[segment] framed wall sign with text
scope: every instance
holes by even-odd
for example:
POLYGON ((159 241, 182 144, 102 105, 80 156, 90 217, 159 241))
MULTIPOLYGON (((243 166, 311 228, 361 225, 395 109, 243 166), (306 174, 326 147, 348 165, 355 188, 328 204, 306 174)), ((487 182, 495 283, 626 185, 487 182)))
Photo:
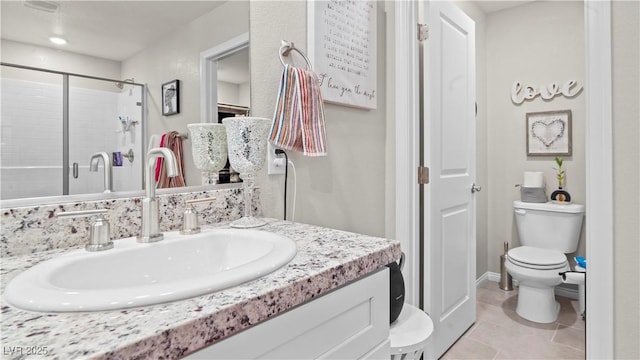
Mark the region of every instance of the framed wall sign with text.
POLYGON ((319 80, 324 101, 369 109, 375 109, 377 104, 377 73, 376 54, 377 36, 376 31, 377 1, 320 1, 308 1, 308 47, 307 51, 319 80))

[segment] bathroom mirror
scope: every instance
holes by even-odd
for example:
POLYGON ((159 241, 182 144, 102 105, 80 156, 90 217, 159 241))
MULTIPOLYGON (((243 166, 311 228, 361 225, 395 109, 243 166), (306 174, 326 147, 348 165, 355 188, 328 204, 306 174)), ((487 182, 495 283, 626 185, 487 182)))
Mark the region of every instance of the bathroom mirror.
MULTIPOLYGON (((88 173, 90 154, 73 161, 67 159, 70 175, 73 180, 73 162, 79 163, 79 174, 97 176, 99 184, 93 187, 79 186, 84 190, 66 192, 67 197, 60 197, 62 193, 44 197, 41 192, 10 194, 4 187, 0 196, 3 208, 13 205, 32 205, 70 200, 103 199, 141 194, 143 160, 150 136, 175 130, 181 134, 187 134, 187 123, 200 122, 199 93, 199 56, 201 52, 241 33, 249 33, 249 1, 30 1, 1 1, 2 62, 42 68, 52 67, 65 72, 116 80, 112 82, 96 80, 99 84, 86 86, 137 99, 130 105, 124 105, 137 111, 145 121, 127 125, 126 115, 119 121, 122 106, 112 111, 103 133, 121 133, 118 145, 137 136, 132 146, 133 162, 129 160, 129 146, 104 149, 110 156, 115 152, 123 155, 122 163, 135 169, 138 174, 121 176, 114 181, 114 193, 103 194, 102 174, 104 168, 100 162, 98 173, 88 173), (180 81, 181 113, 162 117, 160 85, 175 79, 180 81), (68 52, 95 57, 96 61, 65 61, 56 56, 68 52), (68 39, 65 46, 51 44, 47 38, 53 34, 68 39), (108 68, 96 74, 91 72, 104 61, 108 68), (141 87, 133 84, 147 84, 147 94, 143 97, 141 87), (21 64, 19 59, 31 56, 31 64, 21 64), (127 182, 126 186, 118 186, 118 182, 127 182), (143 112, 141 102, 145 102, 146 108, 143 112)), ((183 143, 183 158, 187 187, 168 192, 201 189, 201 178, 193 163, 190 140, 186 139, 183 143)), ((31 156, 42 156, 38 165, 56 162, 56 177, 63 173, 62 154, 51 155, 52 151, 34 151, 31 156)), ((39 142, 35 135, 12 132, 8 117, 2 117, 2 138, 23 138, 39 142)), ((236 72, 243 67, 247 72, 234 84, 233 77, 223 76, 227 88, 240 85, 248 87, 248 55, 243 66, 226 66, 236 72)), ((5 161, 4 157, 0 167, 3 173, 6 166, 19 167, 20 163, 5 161)), ((69 121, 69 133, 78 133, 78 122, 69 121)), ((70 78, 69 86, 95 80, 70 78)), ((26 178, 48 179, 43 174, 26 178)), ((29 107, 33 102, 19 102, 21 106, 29 107)), ((20 183, 21 190, 31 187, 26 183, 20 183)), ((71 99, 70 106, 81 101, 71 99)), ((10 101, 3 96, 3 103, 10 101)), ((3 95, 7 86, 3 83, 3 95)), ((7 67, 2 65, 3 74, 7 67)))

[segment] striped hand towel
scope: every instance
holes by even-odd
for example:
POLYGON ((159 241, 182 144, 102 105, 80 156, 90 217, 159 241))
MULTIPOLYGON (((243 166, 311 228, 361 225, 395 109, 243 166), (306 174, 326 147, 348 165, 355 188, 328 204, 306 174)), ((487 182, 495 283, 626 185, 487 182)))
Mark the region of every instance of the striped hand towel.
POLYGON ((284 67, 279 86, 279 90, 269 140, 274 146, 287 150, 299 151, 308 156, 327 156, 326 142, 324 106, 317 78, 314 72, 300 68, 293 67, 287 64, 284 67))

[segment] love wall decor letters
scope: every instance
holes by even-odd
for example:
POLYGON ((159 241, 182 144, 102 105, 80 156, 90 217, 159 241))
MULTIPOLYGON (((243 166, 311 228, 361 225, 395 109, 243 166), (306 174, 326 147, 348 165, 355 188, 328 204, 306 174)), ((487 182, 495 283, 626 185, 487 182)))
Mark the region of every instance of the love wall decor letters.
MULTIPOLYGON (((526 114, 526 148, 528 156, 570 156, 572 152, 572 119, 571 110, 560 110, 558 111, 534 112, 526 114)), ((514 104, 520 105, 526 101, 531 101, 539 97, 545 101, 550 101, 560 95, 570 99, 579 95, 583 88, 576 80, 568 80, 563 84, 551 83, 537 87, 533 85, 527 85, 517 81, 513 85, 511 89, 511 99, 514 104)))
POLYGON ((514 104, 521 104, 526 100, 532 100, 539 96, 544 100, 550 100, 559 95, 569 98, 572 98, 578 95, 582 90, 582 86, 578 84, 575 80, 568 80, 561 86, 555 83, 551 83, 548 85, 542 85, 537 88, 531 85, 524 85, 519 82, 514 83, 511 90, 511 99, 514 104))

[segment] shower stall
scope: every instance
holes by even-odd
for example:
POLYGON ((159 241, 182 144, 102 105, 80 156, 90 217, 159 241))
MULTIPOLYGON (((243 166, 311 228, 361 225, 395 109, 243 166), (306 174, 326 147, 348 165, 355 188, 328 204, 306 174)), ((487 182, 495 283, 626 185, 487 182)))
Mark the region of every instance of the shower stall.
POLYGON ((117 80, 55 71, 6 63, 2 63, 0 97, 1 95, 0 199, 10 199, 95 193, 105 192, 105 161, 100 161, 97 171, 90 171, 91 157, 98 153, 106 153, 111 161, 113 191, 142 190, 146 109, 146 87, 133 79, 117 80))

